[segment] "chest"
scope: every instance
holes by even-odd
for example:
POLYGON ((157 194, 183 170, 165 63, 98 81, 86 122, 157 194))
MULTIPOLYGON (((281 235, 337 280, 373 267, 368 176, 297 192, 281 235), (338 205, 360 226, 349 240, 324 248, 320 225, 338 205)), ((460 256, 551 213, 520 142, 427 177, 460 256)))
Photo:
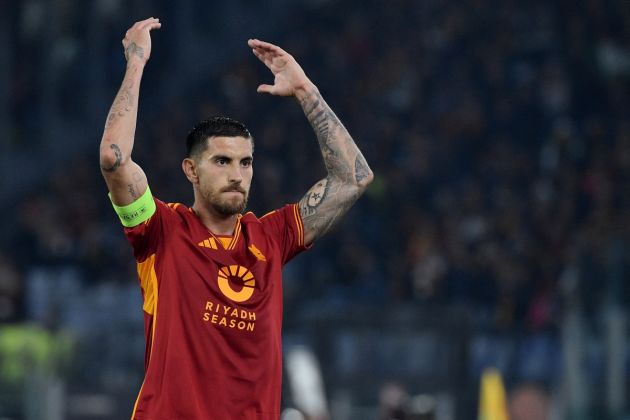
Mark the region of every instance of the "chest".
POLYGON ((206 231, 195 229, 183 229, 170 237, 163 248, 163 258, 165 263, 162 268, 161 295, 167 294, 173 302, 173 306, 192 306, 203 309, 204 314, 222 316, 231 315, 230 319, 254 318, 259 314, 267 312, 269 307, 277 307, 282 305, 282 284, 280 256, 276 244, 264 235, 260 229, 244 227, 231 243, 224 244, 216 237, 206 231))

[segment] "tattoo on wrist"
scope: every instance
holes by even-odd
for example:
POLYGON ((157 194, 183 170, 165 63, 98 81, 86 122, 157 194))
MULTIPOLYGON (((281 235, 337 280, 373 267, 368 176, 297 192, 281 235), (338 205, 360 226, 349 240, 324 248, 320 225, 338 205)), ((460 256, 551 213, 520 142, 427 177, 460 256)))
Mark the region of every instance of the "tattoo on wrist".
POLYGON ((144 59, 144 49, 141 47, 137 46, 137 44, 133 42, 126 47, 124 52, 126 60, 129 61, 129 59, 132 54, 137 56, 142 59, 144 59))
POLYGON ((112 166, 108 168, 104 167, 100 167, 106 172, 115 172, 119 167, 121 163, 122 159, 122 153, 118 145, 116 144, 112 144, 111 143, 110 148, 114 153, 116 158, 116 160, 112 166))

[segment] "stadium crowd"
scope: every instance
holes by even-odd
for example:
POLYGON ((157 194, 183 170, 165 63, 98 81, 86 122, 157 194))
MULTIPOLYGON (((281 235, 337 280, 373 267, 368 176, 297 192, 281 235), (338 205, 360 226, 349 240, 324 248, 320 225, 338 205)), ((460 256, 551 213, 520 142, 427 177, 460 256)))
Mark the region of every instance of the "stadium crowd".
MULTIPOLYGON (((587 307, 595 307, 607 289, 601 287, 626 268, 629 212, 630 132, 628 89, 629 56, 622 43, 629 36, 624 2, 566 4, 518 4, 514 2, 417 2, 400 0, 360 8, 332 1, 317 7, 317 19, 313 19, 313 6, 301 5, 276 42, 297 56, 359 143, 363 145, 378 177, 375 185, 330 238, 315 246, 306 265, 299 260, 293 270, 300 283, 289 298, 381 301, 472 302, 490 311, 501 324, 526 323, 534 327, 548 326, 559 303, 559 281, 572 266, 579 270, 587 307)), ((250 56, 243 56, 195 89, 183 87, 178 100, 164 104, 151 116, 141 111, 135 151, 159 197, 167 201, 191 202, 188 184, 178 173, 185 135, 194 122, 211 114, 229 114, 247 123, 257 139, 256 170, 251 207, 259 213, 297 199, 324 171, 312 133, 295 105, 281 100, 256 97, 255 88, 267 75, 250 56)), ((129 281, 133 276, 126 247, 95 163, 94 153, 77 156, 20 199, 8 219, 19 226, 12 235, 3 237, 2 270, 3 319, 18 319, 23 302, 23 279, 31 266, 79 266, 88 282, 129 281)), ((101 132, 85 133, 96 145, 101 132)), ((112 56, 119 47, 112 35, 112 56)), ((160 89, 147 81, 144 90, 160 89)), ((159 70, 159 60, 149 64, 159 70)), ((168 51, 157 58, 168 60, 168 51)))
MULTIPOLYGON (((292 4, 291 19, 272 40, 295 56, 364 151, 377 179, 339 227, 288 268, 285 287, 287 312, 311 302, 444 305, 462 304, 474 309, 478 322, 500 329, 554 330, 568 297, 576 297, 584 311, 596 316, 603 302, 627 300, 626 278, 630 263, 630 50, 630 9, 624 0, 559 2, 393 0, 382 2, 309 1, 292 4)), ((256 95, 256 86, 268 78, 266 70, 249 55, 243 40, 243 50, 201 85, 189 86, 183 79, 177 97, 144 110, 142 98, 134 154, 146 170, 153 193, 164 201, 193 202, 189 184, 179 170, 187 131, 199 120, 214 114, 226 114, 244 122, 256 138, 255 173, 249 207, 259 214, 296 200, 325 173, 315 139, 298 106, 290 101, 256 95)), ((82 139, 95 145, 89 153, 76 155, 16 201, 3 221, 7 234, 0 239, 0 321, 19 321, 28 317, 27 279, 37 270, 75 269, 84 285, 134 282, 135 268, 99 172, 97 152, 102 127, 92 128, 82 139)), ((142 92, 160 91, 159 69, 172 58, 178 45, 161 43, 158 35, 142 92)), ((21 130, 28 130, 28 89, 15 89, 14 109, 21 130)), ((113 62, 123 62, 118 33, 112 33, 107 48, 113 62)), ((108 89, 114 95, 122 72, 115 68, 108 89)), ((160 17, 168 30, 169 15, 160 17)), ((68 72, 66 86, 76 74, 68 72)), ((192 29, 203 30, 198 21, 192 29)))

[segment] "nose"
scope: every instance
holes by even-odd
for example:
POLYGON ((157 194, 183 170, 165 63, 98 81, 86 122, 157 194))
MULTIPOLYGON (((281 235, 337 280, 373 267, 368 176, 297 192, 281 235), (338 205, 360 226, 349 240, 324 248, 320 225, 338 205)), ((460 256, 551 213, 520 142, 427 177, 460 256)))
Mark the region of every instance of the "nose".
POLYGON ((230 183, 238 183, 242 182, 243 178, 240 167, 237 165, 232 165, 228 174, 228 179, 230 183))

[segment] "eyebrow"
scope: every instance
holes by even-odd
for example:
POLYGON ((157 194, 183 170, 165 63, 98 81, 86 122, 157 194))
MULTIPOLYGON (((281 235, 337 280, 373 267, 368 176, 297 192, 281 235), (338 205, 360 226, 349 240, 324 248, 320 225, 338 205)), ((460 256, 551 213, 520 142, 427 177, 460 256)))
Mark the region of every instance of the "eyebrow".
MULTIPOLYGON (((231 161, 235 159, 236 158, 225 155, 222 155, 218 154, 219 155, 213 155, 209 157, 209 159, 214 160, 219 159, 223 159, 231 161)), ((252 155, 248 155, 243 157, 237 160, 253 160, 253 156, 252 155)))

